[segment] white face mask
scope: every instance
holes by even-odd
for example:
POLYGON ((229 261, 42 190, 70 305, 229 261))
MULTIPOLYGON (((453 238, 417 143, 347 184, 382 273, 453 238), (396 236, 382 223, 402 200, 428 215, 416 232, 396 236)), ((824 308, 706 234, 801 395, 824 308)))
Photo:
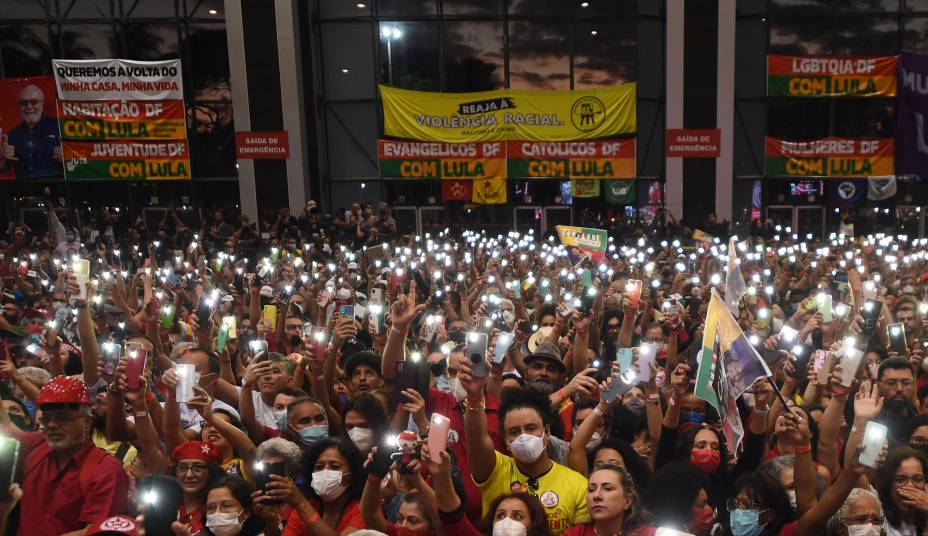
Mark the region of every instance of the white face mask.
POLYGON ((207 515, 206 527, 216 536, 233 536, 239 534, 242 529, 243 523, 238 520, 242 512, 234 513, 226 513, 218 512, 213 514, 207 515))
POLYGON ((512 326, 515 319, 514 312, 509 310, 505 310, 500 313, 503 319, 507 325, 512 326))
POLYGON ((847 526, 848 536, 880 536, 882 527, 868 523, 867 524, 855 525, 851 525, 847 526))
POLYGON ((455 378, 449 380, 450 389, 457 402, 461 402, 465 399, 467 395, 467 391, 463 387, 461 383, 459 378, 455 377, 455 378))
POLYGON ((356 426, 348 431, 348 436, 358 449, 364 453, 369 452, 373 444, 373 432, 371 429, 356 426))
POLYGON ((526 464, 533 463, 538 460, 545 448, 545 443, 543 437, 523 433, 509 444, 510 450, 516 460, 526 464))
POLYGON ((787 489, 786 492, 788 496, 789 500, 790 503, 794 510, 798 508, 797 504, 796 491, 795 489, 787 489))
POLYGON ((601 443, 602 439, 601 435, 598 431, 594 431, 593 435, 586 445, 586 450, 590 450, 594 449, 601 443))
POLYGON ((509 517, 506 517, 494 523, 493 527, 492 536, 525 536, 527 531, 527 530, 524 524, 509 517))
POLYGON ((321 499, 326 502, 330 502, 338 497, 347 489, 347 485, 342 483, 344 475, 342 471, 323 469, 312 473, 312 488, 321 499))

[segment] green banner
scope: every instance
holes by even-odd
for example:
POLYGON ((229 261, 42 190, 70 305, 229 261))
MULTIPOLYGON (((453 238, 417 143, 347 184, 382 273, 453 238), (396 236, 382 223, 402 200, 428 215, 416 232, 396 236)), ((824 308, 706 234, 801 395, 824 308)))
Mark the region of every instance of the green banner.
POLYGON ((631 205, 635 203, 636 195, 635 180, 616 180, 614 181, 604 181, 604 186, 606 193, 606 201, 608 204, 621 205, 631 205))

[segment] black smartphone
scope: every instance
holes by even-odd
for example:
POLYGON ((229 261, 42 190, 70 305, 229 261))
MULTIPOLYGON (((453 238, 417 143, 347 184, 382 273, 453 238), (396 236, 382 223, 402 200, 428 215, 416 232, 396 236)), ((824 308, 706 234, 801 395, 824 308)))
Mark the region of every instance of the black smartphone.
MULTIPOLYGON (((270 481, 270 475, 276 475, 286 477, 290 476, 286 462, 273 462, 275 463, 255 462, 254 469, 255 489, 263 493, 267 491, 267 486, 270 481)), ((268 500, 264 503, 275 505, 283 504, 283 501, 277 500, 268 500)))
POLYGON ((212 313, 212 300, 205 297, 201 297, 198 303, 197 312, 197 320, 201 329, 207 329, 209 324, 209 319, 212 313))
POLYGON ((521 320, 518 325, 518 329, 527 337, 530 337, 534 332, 532 328, 532 323, 526 320, 521 320))
POLYGON ((866 339, 868 339, 874 335, 877 322, 882 311, 883 303, 879 300, 871 298, 865 301, 859 313, 863 319, 860 335, 866 339))
POLYGON ((579 304, 578 310, 582 316, 589 316, 592 312, 598 291, 595 287, 590 287, 584 291, 579 304))
POLYGON ((245 283, 244 268, 235 268, 234 287, 239 295, 243 295, 245 290, 245 283))
POLYGON ((790 353, 794 361, 793 363, 796 370, 797 376, 800 380, 804 380, 807 376, 807 369, 809 361, 815 352, 815 348, 810 345, 802 343, 797 343, 790 349, 790 353))
POLYGON ((160 475, 153 475, 144 480, 140 487, 141 502, 144 506, 144 522, 146 535, 159 536, 174 536, 171 526, 172 522, 177 521, 179 507, 183 500, 183 493, 175 477, 160 475))
POLYGON ((8 493, 9 486, 14 483, 20 455, 21 445, 19 441, 12 437, 0 436, 0 497, 9 498, 8 493))
POLYGON ((898 354, 903 355, 908 354, 908 349, 904 326, 902 323, 893 323, 888 326, 887 329, 889 341, 889 350, 898 354))
POLYGON ((405 397, 400 393, 407 389, 414 389, 422 396, 424 400, 428 400, 429 396, 428 392, 430 379, 430 371, 428 363, 421 359, 418 361, 406 360, 397 362, 395 366, 395 387, 392 398, 392 406, 395 407, 399 404, 407 401, 405 397))

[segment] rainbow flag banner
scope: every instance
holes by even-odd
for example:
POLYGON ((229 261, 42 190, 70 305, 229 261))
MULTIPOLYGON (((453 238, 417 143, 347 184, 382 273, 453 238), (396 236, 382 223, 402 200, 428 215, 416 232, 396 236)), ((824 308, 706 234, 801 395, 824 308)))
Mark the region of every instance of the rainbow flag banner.
POLYGON ((861 57, 794 56, 768 55, 767 63, 768 77, 768 96, 810 96, 817 97, 840 96, 870 97, 881 96, 895 96, 897 84, 897 56, 861 57))
POLYGON ((894 140, 890 138, 884 139, 851 139, 831 137, 813 141, 795 142, 767 137, 765 144, 765 175, 769 177, 789 176, 818 177, 861 177, 893 175, 894 171, 894 140))

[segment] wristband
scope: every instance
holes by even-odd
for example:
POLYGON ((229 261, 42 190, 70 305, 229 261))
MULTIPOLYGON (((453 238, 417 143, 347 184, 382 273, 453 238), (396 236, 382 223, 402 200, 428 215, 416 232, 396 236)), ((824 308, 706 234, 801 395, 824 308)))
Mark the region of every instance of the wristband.
POLYGON ((558 394, 561 396, 562 400, 566 400, 569 398, 566 394, 563 388, 562 388, 558 390, 558 394))
POLYGON ((147 391, 145 396, 145 400, 148 402, 153 402, 157 399, 153 392, 149 391, 147 391))
POLYGON ((770 408, 761 410, 762 409, 755 408, 753 411, 754 414, 760 416, 764 416, 766 417, 769 413, 769 409, 770 408))
POLYGON ((314 512, 307 520, 307 524, 311 524, 320 521, 321 517, 318 512, 314 512))
POLYGON ((405 335, 408 328, 408 326, 402 328, 398 328, 394 326, 391 326, 391 333, 395 333, 399 335, 405 335))
POLYGON ((589 333, 589 329, 588 328, 586 329, 578 329, 575 331, 576 335, 586 335, 589 333))
POLYGON ((593 413, 600 417, 604 417, 604 413, 600 410, 599 405, 593 407, 593 413))
POLYGON ((148 412, 145 410, 140 410, 135 412, 134 411, 133 416, 136 418, 148 417, 148 412))
POLYGON ((808 445, 803 445, 794 447, 794 454, 807 454, 811 452, 811 446, 807 444, 808 445))

